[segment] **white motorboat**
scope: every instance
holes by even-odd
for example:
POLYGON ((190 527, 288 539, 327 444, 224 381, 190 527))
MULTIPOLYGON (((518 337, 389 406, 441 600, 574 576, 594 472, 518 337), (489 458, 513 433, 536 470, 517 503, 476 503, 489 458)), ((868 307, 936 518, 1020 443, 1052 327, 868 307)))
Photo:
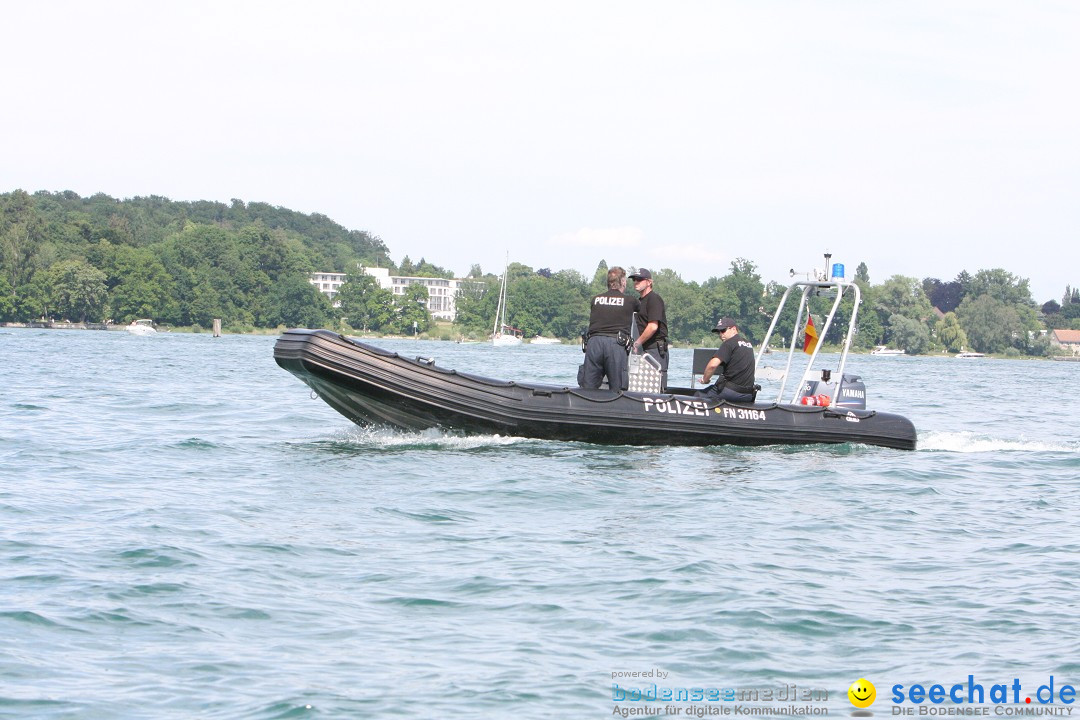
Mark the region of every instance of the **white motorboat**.
POLYGON ((133 321, 125 328, 129 333, 142 336, 153 335, 157 333, 155 328, 151 319, 138 319, 133 321))
POLYGON ((530 342, 530 344, 539 345, 554 345, 561 344, 560 340, 556 338, 544 337, 537 334, 530 342))
POLYGON ((982 358, 986 357, 984 353, 964 351, 959 353, 955 355, 956 358, 967 359, 982 358))
POLYGON ((899 355, 904 355, 905 351, 901 349, 893 349, 886 346, 877 346, 869 353, 873 355, 894 356, 899 355))

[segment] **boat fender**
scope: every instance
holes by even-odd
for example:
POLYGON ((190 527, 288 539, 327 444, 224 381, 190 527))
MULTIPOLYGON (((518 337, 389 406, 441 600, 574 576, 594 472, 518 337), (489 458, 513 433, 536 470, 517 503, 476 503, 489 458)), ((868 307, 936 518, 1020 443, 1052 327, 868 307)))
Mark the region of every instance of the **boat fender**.
POLYGON ((801 404, 815 406, 827 406, 830 404, 831 400, 830 396, 822 394, 817 394, 819 395, 808 396, 801 398, 801 404))

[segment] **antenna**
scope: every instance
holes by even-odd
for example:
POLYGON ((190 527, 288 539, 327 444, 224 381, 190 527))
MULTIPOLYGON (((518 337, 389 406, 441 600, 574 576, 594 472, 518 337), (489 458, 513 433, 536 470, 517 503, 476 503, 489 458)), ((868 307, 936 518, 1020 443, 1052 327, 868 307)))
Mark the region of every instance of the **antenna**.
POLYGON ((827 248, 824 254, 825 262, 825 270, 821 280, 829 280, 830 276, 830 262, 832 255, 827 248))

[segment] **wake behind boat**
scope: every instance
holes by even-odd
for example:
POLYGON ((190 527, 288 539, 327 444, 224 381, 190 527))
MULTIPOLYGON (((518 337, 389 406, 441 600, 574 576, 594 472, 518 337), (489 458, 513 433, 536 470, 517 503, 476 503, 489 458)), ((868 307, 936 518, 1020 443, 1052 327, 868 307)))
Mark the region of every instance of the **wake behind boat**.
MULTIPOLYGON (((905 417, 866 409, 866 390, 860 378, 843 373, 859 303, 858 286, 835 279, 794 283, 784 295, 758 356, 758 365, 790 293, 801 289, 802 299, 795 323, 799 327, 810 293, 833 289, 837 298, 820 334, 825 334, 846 290, 855 293, 855 307, 837 371, 823 370, 819 379, 811 379, 817 348, 813 352, 793 397, 783 403, 784 380, 775 401, 737 404, 696 398, 692 389, 670 387, 666 392, 616 391, 494 379, 437 366, 433 358, 410 358, 325 330, 290 329, 278 339, 274 351, 275 362, 298 377, 334 409, 359 425, 384 425, 407 430, 441 429, 469 434, 497 434, 556 440, 629 445, 746 445, 836 443, 860 443, 900 449, 916 449, 916 433, 913 424, 905 417)), ((796 345, 793 337, 783 378, 789 374, 796 345)))

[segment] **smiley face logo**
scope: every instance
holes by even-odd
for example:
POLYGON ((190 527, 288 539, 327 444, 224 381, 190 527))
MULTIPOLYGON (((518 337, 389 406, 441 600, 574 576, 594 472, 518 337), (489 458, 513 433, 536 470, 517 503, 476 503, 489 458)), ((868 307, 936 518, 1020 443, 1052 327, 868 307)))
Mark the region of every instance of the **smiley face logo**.
POLYGON ((873 704, 876 698, 876 689, 873 684, 865 679, 861 678, 849 686, 848 696, 851 703, 858 708, 866 708, 873 704))

